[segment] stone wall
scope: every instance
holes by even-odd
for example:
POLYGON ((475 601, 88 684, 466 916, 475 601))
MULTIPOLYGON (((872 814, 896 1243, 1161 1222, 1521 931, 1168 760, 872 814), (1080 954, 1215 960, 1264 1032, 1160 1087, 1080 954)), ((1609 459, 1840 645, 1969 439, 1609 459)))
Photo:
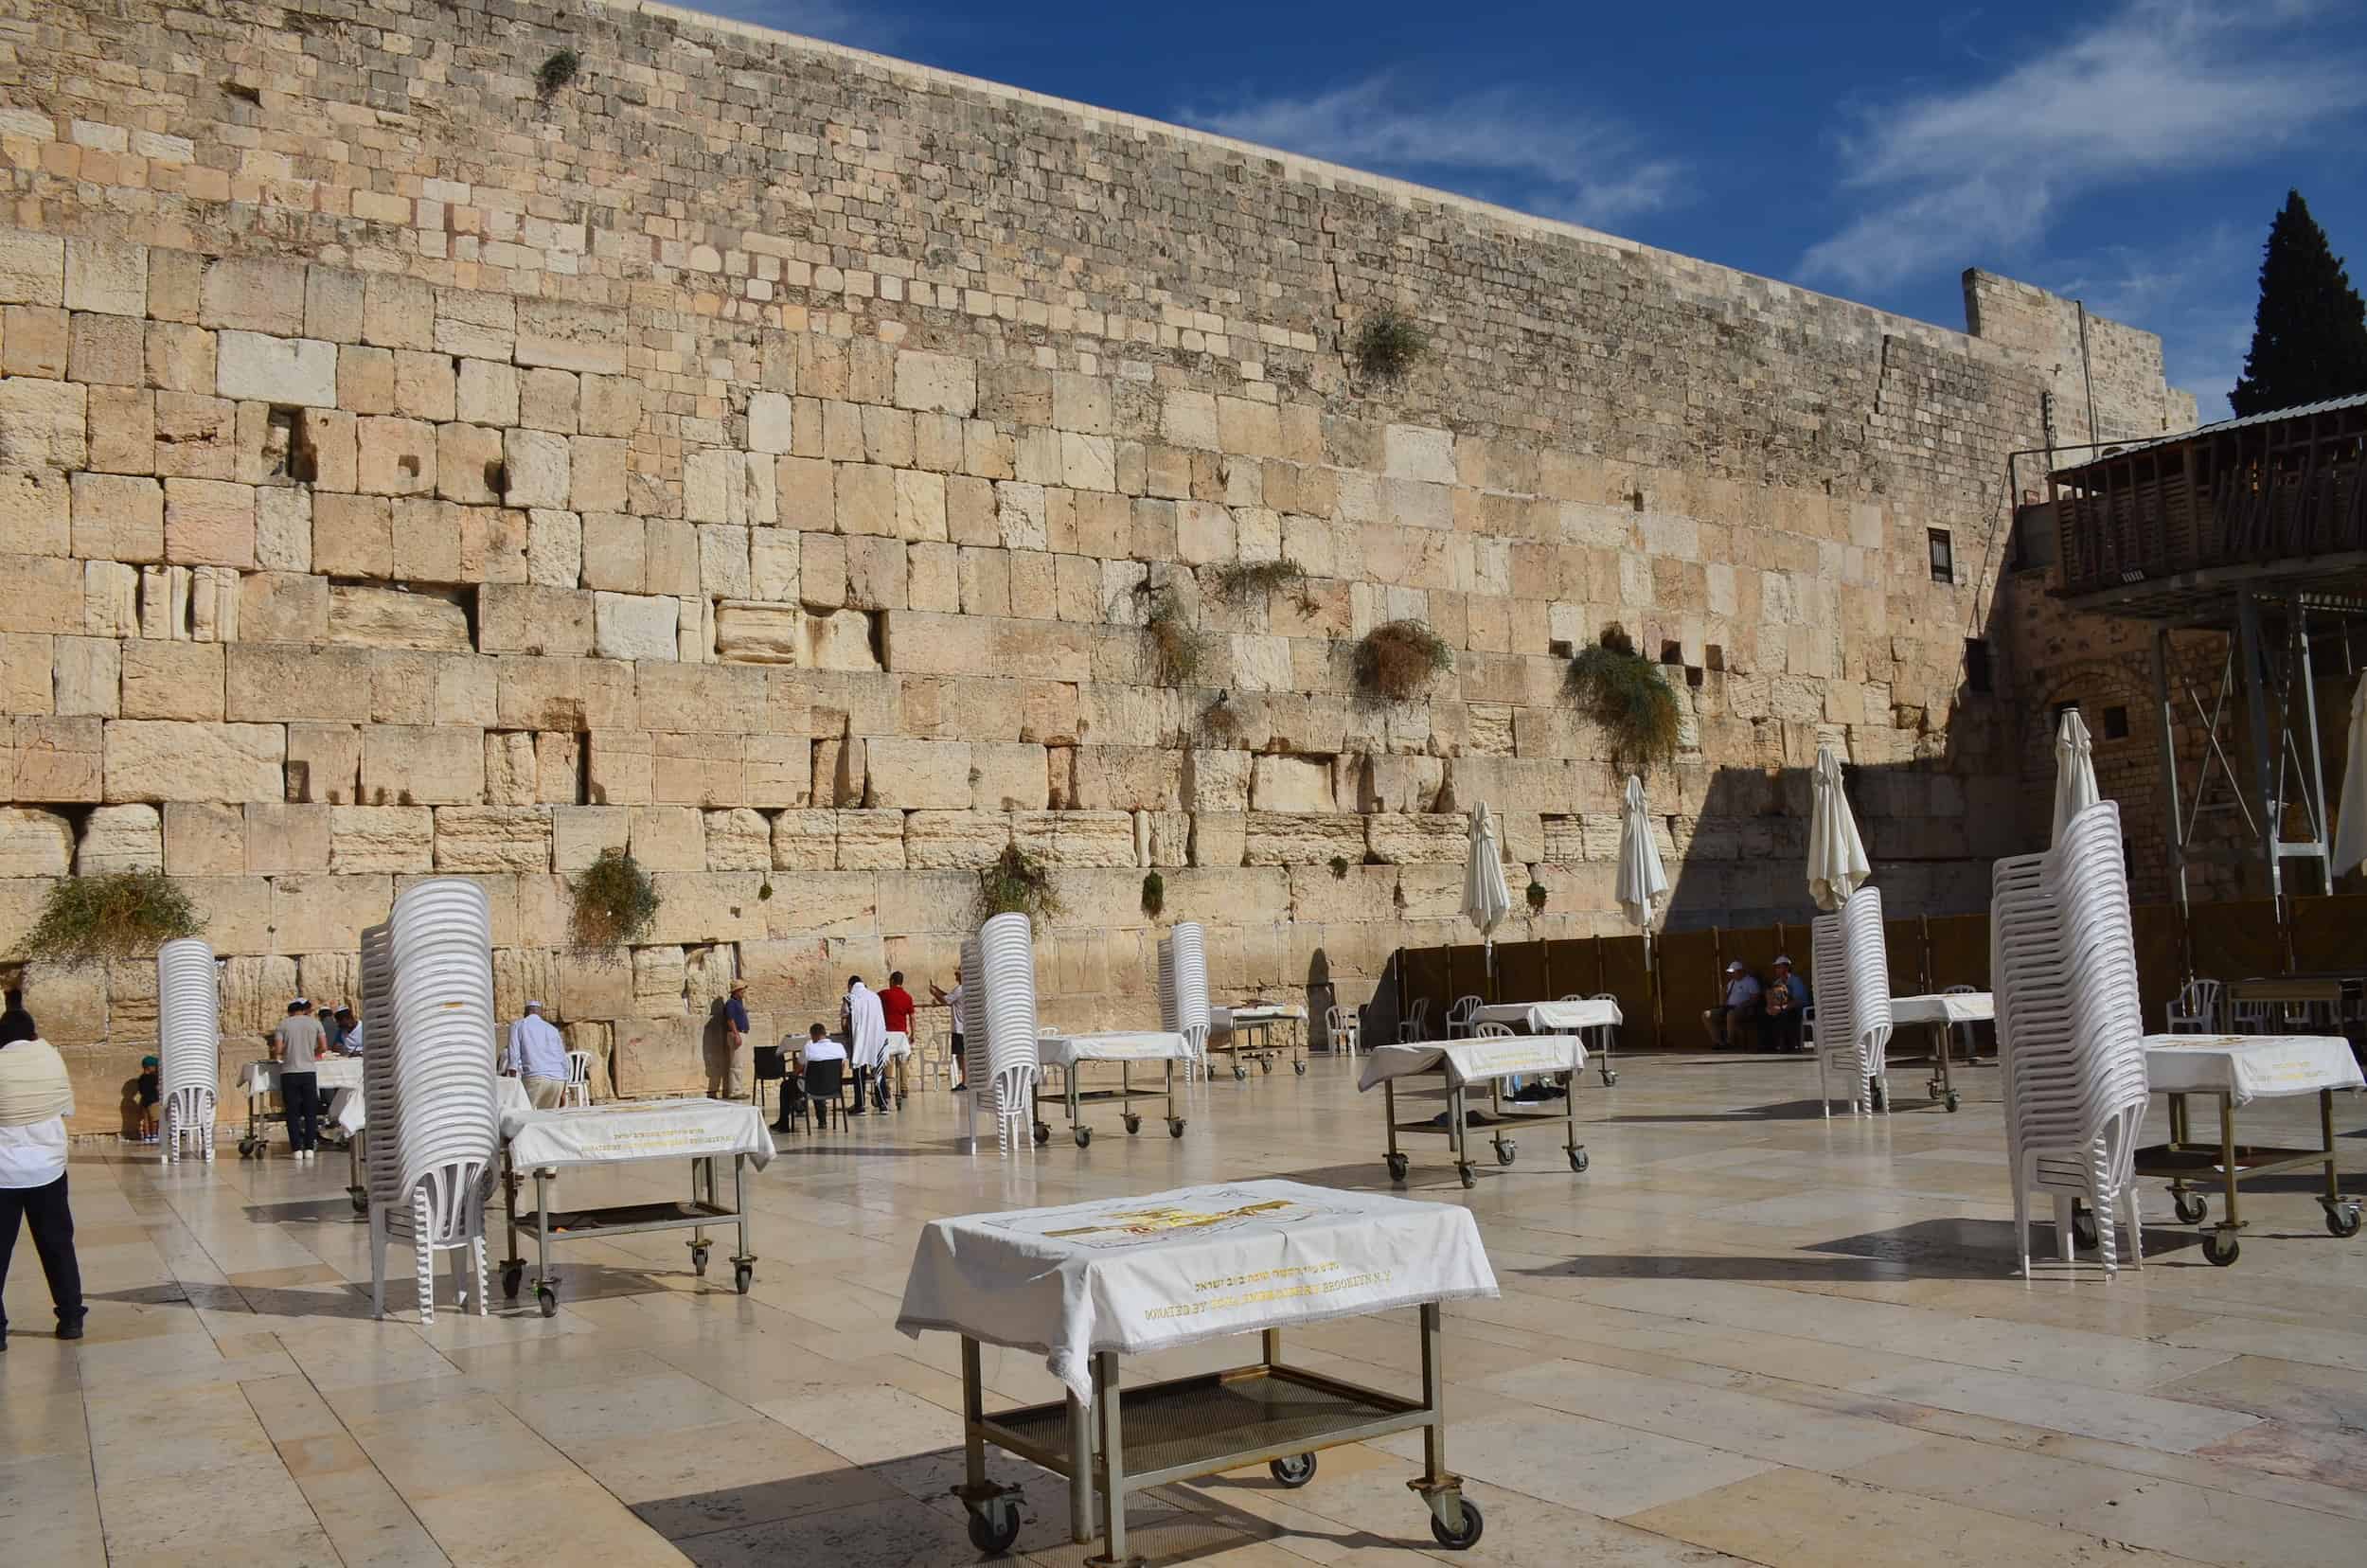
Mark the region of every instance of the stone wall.
MULTIPOLYGON (((1467 808, 1499 811, 1514 882, 1548 889, 1534 936, 1614 930, 1615 777, 1563 686, 1567 654, 1616 620, 1665 663, 1685 708, 1682 756, 1652 777, 1682 925, 1797 916, 1806 765, 1820 742, 1844 751, 1893 907, 1948 913, 1985 901, 1988 856, 2020 846, 2013 658, 1999 646, 1999 696, 1963 691, 1965 639, 1987 634, 2010 509, 2006 454, 2042 443, 2041 397, 2059 374, 2030 343, 1959 334, 1605 237, 1227 142, 657 7, 0 3, 0 134, 13 227, 0 233, 0 637, 8 762, 0 820, 0 948, 16 943, 53 878, 104 866, 158 865, 188 883, 229 966, 233 1029, 259 1032, 289 994, 351 995, 356 935, 411 878, 468 874, 492 891, 502 1008, 540 997, 637 1094, 685 1083, 712 999, 744 974, 770 1034, 828 1015, 847 971, 948 980, 980 865, 1015 840, 1055 865, 1067 907, 1042 950, 1046 1015, 1075 1025, 1143 1016, 1161 920, 1207 921, 1215 987, 1362 1001, 1392 950, 1454 935, 1467 808), (631 848, 667 895, 652 943, 624 954, 565 951, 565 879, 611 845, 631 848), (1354 688, 1354 639, 1397 617, 1423 619, 1454 650, 1455 668, 1413 703, 1378 704, 1354 688), (1430 351, 1399 383, 1361 375, 1344 345, 1385 304, 1422 321, 1430 351), (1162 589, 1216 650, 1190 687, 1167 683, 1143 620, 1162 589), (1288 557, 1305 584, 1229 597, 1226 568, 1288 557), (579 79, 542 97, 534 72, 562 44, 581 52, 579 79), (1962 570, 1931 580, 1930 529, 1949 531, 1962 570), (1150 869, 1166 881, 1162 919, 1140 910, 1150 869)), ((33 972, 31 1005, 85 1074, 94 1126, 153 1025, 152 974, 133 965, 109 974, 33 972)))

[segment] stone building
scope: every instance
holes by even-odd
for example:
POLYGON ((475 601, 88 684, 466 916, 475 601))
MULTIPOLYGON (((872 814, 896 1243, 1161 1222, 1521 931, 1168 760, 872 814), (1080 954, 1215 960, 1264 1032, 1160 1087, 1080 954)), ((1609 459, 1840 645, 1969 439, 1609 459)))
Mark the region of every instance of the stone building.
MULTIPOLYGON (((1612 931, 1615 777, 1564 686, 1568 654, 1617 621, 1664 665, 1685 708, 1681 757, 1651 777, 1683 925, 1797 917, 1806 767, 1820 741, 1841 748, 1895 909, 1980 908, 1991 856, 2020 847, 2025 637, 1996 633, 2022 451, 2191 423, 2192 401, 2162 386, 2158 340, 2004 278, 1967 275, 1968 332, 1951 331, 1601 235, 1242 145, 652 5, 48 0, 0 16, 0 543, 10 591, 0 597, 0 952, 17 943, 54 878, 158 864, 191 889, 228 964, 231 1028, 259 1032, 290 994, 352 995, 357 935, 411 878, 465 873, 492 891, 503 1009, 535 994, 636 1094, 684 1082, 710 998, 744 974, 769 1035, 827 1014, 847 971, 948 980, 981 864, 1015 840, 1053 864, 1067 908, 1043 949, 1046 1014, 1074 1025, 1142 1015, 1159 920, 1205 920, 1219 989, 1367 991, 1392 950, 1453 933, 1468 806, 1499 811, 1515 881, 1547 889, 1530 935, 1612 931), (666 895, 653 942, 623 954, 567 951, 565 880, 609 846, 631 848, 666 895), (1456 662, 1415 702, 1376 704, 1354 686, 1355 639, 1397 617, 1431 626, 1456 662), (1429 349, 1400 380, 1361 373, 1349 343, 1384 308, 1420 322, 1429 349), (1155 601, 1213 638, 1210 668, 1171 685, 1143 622, 1155 601), (1304 583, 1229 597, 1230 567, 1288 558, 1304 583)), ((32 973, 31 1006, 86 1077, 94 1127, 154 1026, 151 970, 32 973)))

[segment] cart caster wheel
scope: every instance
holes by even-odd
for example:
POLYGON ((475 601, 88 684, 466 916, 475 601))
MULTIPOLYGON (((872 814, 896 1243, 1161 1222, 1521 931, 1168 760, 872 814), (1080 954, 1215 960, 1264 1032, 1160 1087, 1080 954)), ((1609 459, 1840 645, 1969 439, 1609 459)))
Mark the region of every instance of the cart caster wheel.
POLYGON ((1270 1076, 1273 1070, 1273 1064, 1271 1059, 1261 1061, 1262 1072, 1270 1076))
POLYGON ((523 1280, 523 1264, 516 1266, 505 1266, 502 1272, 501 1279, 505 1296, 514 1300, 518 1295, 523 1280))
POLYGON ((2100 1236, 2095 1217, 2082 1205, 2074 1205, 2072 1225, 2074 1241, 2078 1247, 2092 1249, 2100 1246, 2100 1236))
POLYGON ((555 1291, 546 1285, 537 1287, 536 1299, 541 1315, 546 1318, 554 1317, 558 1310, 558 1299, 555 1291))
POLYGON ((1590 1157, 1587 1150, 1581 1148, 1569 1151, 1568 1159, 1570 1167, 1574 1172, 1582 1173, 1588 1169, 1591 1163, 1590 1157))
POLYGON ((706 1273, 709 1257, 709 1250, 704 1245, 692 1248, 692 1258, 695 1274, 703 1278, 706 1273))
POLYGON ((1870 1097, 1870 1104, 1873 1111, 1881 1112, 1887 1109, 1886 1103, 1887 1097, 1886 1089, 1878 1081, 1872 1088, 1870 1097))
POLYGON ((1248 1076, 1246 1069, 1237 1064, 1233 1068, 1233 1076, 1236 1081, 1241 1081, 1246 1079, 1248 1076))
POLYGON ((1307 1069, 1306 1064, 1302 1061, 1293 1063, 1294 1074, 1301 1077, 1305 1076, 1307 1069))
POLYGON ((2325 1226, 2334 1237, 2346 1238, 2358 1235, 2361 1228, 2361 1209, 2356 1203, 2340 1205, 2328 1205, 2325 1211, 2325 1226))
POLYGON ((1033 1130, 1034 1141, 1039 1147, 1048 1145, 1051 1135, 1051 1129, 1047 1124, 1038 1123, 1033 1130))
POLYGON ((1017 1539, 1021 1522, 1016 1506, 1006 1500, 999 1500, 969 1514, 968 1524, 970 1539, 980 1551, 990 1556, 1006 1553, 1017 1539))
POLYGON ((2201 1222, 2208 1215, 2208 1202, 2202 1195, 2182 1191, 2173 1192, 2174 1209, 2177 1218, 2180 1222, 2192 1224, 2201 1222))
POLYGON ((1505 1139, 1497 1142, 1495 1146, 1496 1160, 1500 1166, 1508 1167, 1512 1165, 1517 1157, 1517 1145, 1513 1140, 1505 1139))
POLYGON ((1270 1471, 1276 1483, 1286 1488, 1295 1489, 1306 1486, 1313 1479, 1318 1465, 1315 1453, 1308 1452, 1293 1456, 1278 1458, 1270 1462, 1270 1471))
POLYGON ((1122 1118, 1128 1134, 1134 1135, 1139 1132, 1142 1123, 1142 1118, 1137 1115, 1128 1114, 1122 1118))
POLYGON ((1167 1119, 1167 1128, 1171 1137, 1180 1139, 1183 1135, 1185 1124, 1185 1119, 1178 1117, 1172 1117, 1167 1119))
POLYGON ((1460 1163, 1456 1167, 1462 1186, 1467 1189, 1474 1188, 1477 1184, 1476 1167, 1467 1163, 1460 1163))
POLYGON ((1074 1130, 1073 1137, 1076 1144, 1080 1149, 1088 1147, 1091 1141, 1091 1128, 1080 1126, 1074 1130))
POLYGON ((1393 1181, 1401 1184, 1407 1179, 1410 1164, 1409 1157, 1401 1153, 1393 1153, 1386 1156, 1386 1165, 1393 1181))
POLYGON ((735 1264, 734 1274, 734 1283, 737 1293, 743 1295, 749 1293, 753 1280, 753 1264, 744 1262, 735 1264))
POLYGON ((1959 1110, 1961 1101, 1959 1093, 1949 1089, 1944 1096, 1944 1104, 1947 1111, 1953 1114, 1959 1110))
POLYGON ((1440 1545, 1450 1550, 1465 1550, 1474 1545, 1480 1541, 1484 1528, 1484 1517, 1477 1504, 1467 1497, 1459 1500, 1462 1517, 1460 1529, 1451 1530, 1433 1513, 1431 1525, 1433 1536, 1440 1545))
POLYGON ((2204 1238, 2204 1256, 2213 1266, 2227 1267, 2236 1262, 2240 1252, 2240 1240, 2233 1234, 2214 1231, 2204 1238))
POLYGON ((368 1206, 368 1199, 366 1191, 349 1193, 349 1200, 355 1212, 359 1214, 366 1214, 368 1206))
POLYGON ((255 1157, 258 1146, 256 1139, 251 1138, 242 1138, 239 1145, 239 1151, 241 1159, 250 1159, 255 1157))
POLYGON ((1601 1082, 1606 1087, 1614 1086, 1618 1080, 1618 1074, 1614 1071, 1606 1071, 1601 1076, 1601 1082))

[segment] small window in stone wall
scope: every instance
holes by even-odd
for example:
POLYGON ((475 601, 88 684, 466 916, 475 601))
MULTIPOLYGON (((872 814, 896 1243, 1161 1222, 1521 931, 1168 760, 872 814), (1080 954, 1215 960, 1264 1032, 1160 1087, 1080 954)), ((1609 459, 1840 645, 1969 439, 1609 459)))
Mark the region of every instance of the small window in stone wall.
POLYGON ((1951 585, 1956 581, 1952 554, 1952 542, 1949 529, 1928 529, 1931 579, 1935 584, 1951 585))
POLYGON ((1993 692, 1993 678, 1989 647, 1984 638, 1966 639, 1965 651, 1966 684, 1967 691, 1977 694, 1987 694, 1993 692))
POLYGON ((2111 740, 2127 739, 2129 733, 2128 710, 2124 704, 2106 707, 2103 716, 2103 738, 2111 740))

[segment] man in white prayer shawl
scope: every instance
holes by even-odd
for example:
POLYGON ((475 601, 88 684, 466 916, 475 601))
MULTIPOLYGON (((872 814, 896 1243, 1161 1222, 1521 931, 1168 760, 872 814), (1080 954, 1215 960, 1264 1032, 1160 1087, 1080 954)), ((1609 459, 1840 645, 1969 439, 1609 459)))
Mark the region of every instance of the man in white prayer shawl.
POLYGON ((849 1055, 855 1066, 855 1105, 849 1114, 863 1115, 870 1109, 865 1090, 870 1078, 882 1067, 887 1033, 883 1009, 877 994, 870 990, 858 976, 849 976, 845 1004, 849 1055))

